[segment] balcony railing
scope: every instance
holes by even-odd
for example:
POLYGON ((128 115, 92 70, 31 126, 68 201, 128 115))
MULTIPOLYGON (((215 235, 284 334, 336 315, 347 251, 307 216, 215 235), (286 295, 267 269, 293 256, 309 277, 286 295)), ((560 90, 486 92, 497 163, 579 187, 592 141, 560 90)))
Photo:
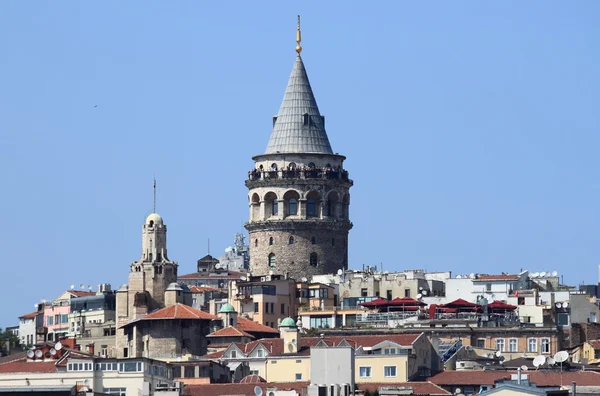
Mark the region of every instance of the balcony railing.
POLYGON ((317 313, 321 311, 355 311, 366 312, 367 310, 366 308, 359 306, 354 307, 340 306, 301 306, 298 308, 298 312, 313 312, 317 313))
POLYGON ((294 169, 272 170, 262 170, 254 169, 248 172, 248 180, 253 181, 268 179, 318 179, 335 180, 350 181, 349 176, 349 172, 343 169, 333 169, 329 168, 323 169, 319 168, 311 169, 294 169))

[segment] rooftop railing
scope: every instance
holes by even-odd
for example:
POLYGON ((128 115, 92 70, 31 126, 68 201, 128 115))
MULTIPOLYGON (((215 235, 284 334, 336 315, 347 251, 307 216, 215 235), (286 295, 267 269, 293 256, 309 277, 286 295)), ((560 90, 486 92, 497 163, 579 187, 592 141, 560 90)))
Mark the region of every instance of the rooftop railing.
POLYGON ((316 179, 337 180, 350 181, 349 176, 349 172, 343 169, 323 168, 313 168, 299 169, 294 169, 266 170, 254 169, 248 172, 248 180, 255 181, 269 179, 316 179))

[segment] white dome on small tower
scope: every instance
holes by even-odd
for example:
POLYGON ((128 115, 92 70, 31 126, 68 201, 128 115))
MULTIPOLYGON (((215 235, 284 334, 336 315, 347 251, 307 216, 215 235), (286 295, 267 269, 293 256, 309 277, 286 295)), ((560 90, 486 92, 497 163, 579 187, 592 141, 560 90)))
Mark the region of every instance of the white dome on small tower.
POLYGON ((151 214, 147 216, 145 223, 147 225, 152 226, 156 224, 159 225, 163 225, 163 220, 161 216, 159 214, 155 213, 151 213, 151 214))

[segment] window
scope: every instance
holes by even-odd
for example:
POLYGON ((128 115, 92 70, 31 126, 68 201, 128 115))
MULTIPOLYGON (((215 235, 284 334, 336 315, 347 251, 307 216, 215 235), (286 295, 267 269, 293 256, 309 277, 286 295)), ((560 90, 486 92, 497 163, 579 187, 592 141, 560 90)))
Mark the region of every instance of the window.
POLYGON ((332 246, 335 246, 335 240, 333 237, 331 241, 332 246))
POLYGON ((274 240, 273 237, 270 237, 269 240, 269 245, 273 245, 274 244, 274 240))
POLYGON ((142 363, 140 362, 127 362, 123 363, 119 363, 119 372, 142 372, 142 363))
POLYGON ((405 288, 405 297, 411 297, 411 290, 407 288, 406 290, 405 288))
POLYGON ((476 343, 476 347, 480 348, 484 348, 485 346, 485 339, 481 338, 480 338, 478 339, 477 339, 476 343))
POLYGON ((275 216, 278 214, 278 202, 275 198, 272 202, 272 215, 275 216))
POLYGON ((271 313, 274 313, 274 305, 275 307, 274 303, 270 303, 270 307, 271 313))
POLYGON ((387 290, 386 293, 386 298, 388 301, 392 300, 392 290, 387 290))
POLYGON ((315 168, 315 164, 312 162, 311 161, 308 165, 309 168, 311 169, 315 168))
POLYGON ((316 239, 317 238, 313 237, 311 239, 311 244, 314 244, 312 245, 316 244, 316 239))
POLYGON ((289 238, 289 243, 290 245, 294 244, 294 238, 295 237, 291 236, 289 238))
POLYGON ((592 323, 596 323, 597 321, 596 313, 590 313, 590 322, 592 323))
POLYGON ((544 354, 550 354, 551 352, 550 339, 548 338, 542 338, 541 341, 541 353, 544 354))
POLYGON ((298 359, 296 361, 297 365, 298 363, 302 363, 302 360, 298 359))
POLYGON ((54 325, 54 317, 52 316, 48 316, 47 318, 47 322, 48 326, 50 326, 54 325))
POLYGON ((250 375, 258 375, 256 376, 260 375, 260 371, 258 370, 250 370, 250 375))
POLYGON ((278 168, 276 163, 272 163, 271 165, 271 169, 275 171, 278 169, 278 168))
POLYGON ((518 348, 518 341, 516 338, 512 338, 510 339, 509 340, 509 352, 517 352, 518 348))
POLYGON ((332 324, 332 317, 330 316, 311 316, 310 319, 310 328, 330 328, 332 324))
POLYGON ((108 345, 101 345, 101 356, 103 356, 107 357, 108 355, 108 345))
POLYGON ((233 359, 237 358, 237 352, 236 350, 232 350, 230 353, 230 357, 233 359))
POLYGON ((384 376, 387 377, 396 377, 396 366, 384 366, 384 376))
POLYGON ((301 381, 302 379, 302 374, 300 373, 296 373, 295 375, 296 381, 301 381))
POLYGON ((276 263, 275 256, 275 254, 271 253, 268 257, 268 263, 269 267, 275 267, 276 263))
POLYGON ((288 214, 291 215, 297 215, 298 206, 298 202, 297 199, 293 198, 289 200, 288 209, 288 214))
POLYGON ((568 326, 569 324, 569 314, 567 313, 558 313, 557 318, 557 322, 558 326, 568 326))
POLYGON ((367 288, 361 288, 361 297, 367 297, 367 292, 368 294, 367 288))
POLYGON ((295 170, 297 166, 296 163, 292 162, 290 162, 288 166, 289 169, 291 170, 295 170))
POLYGON ((265 308, 265 313, 269 313, 269 303, 265 302, 264 304, 265 308))
POLYGON ((505 340, 502 338, 497 338, 496 341, 496 350, 499 351, 504 352, 505 350, 505 340))
POLYGON ((195 378, 195 367, 193 366, 185 366, 184 369, 184 378, 195 378))
POLYGON ((307 217, 315 217, 316 215, 316 202, 314 198, 309 198, 307 201, 307 217))
POLYGON ((256 355, 258 358, 262 358, 264 353, 265 352, 261 349, 258 349, 256 355))
POLYGON ((527 347, 528 352, 531 352, 536 353, 537 351, 537 339, 535 338, 529 338, 527 343, 528 347, 527 347))
POLYGON ((281 305, 281 314, 284 315, 285 315, 285 305, 283 302, 281 305))
POLYGON ((383 350, 383 354, 386 355, 396 354, 396 348, 386 348, 383 350))
POLYGON ((368 367, 359 367, 359 373, 361 378, 370 378, 371 376, 371 367, 367 366, 368 367))
POLYGON ((318 264, 318 258, 317 253, 314 252, 310 254, 310 265, 316 267, 318 264))
POLYGON ((112 387, 114 388, 105 388, 103 389, 103 393, 111 395, 126 396, 126 388, 116 388, 112 387))
POLYGON ((256 302, 254 304, 254 313, 259 313, 259 304, 260 303, 256 302))
POLYGON ((255 239, 255 247, 259 246, 258 245, 258 239, 255 239))
POLYGON ((486 290, 487 292, 491 292, 492 290, 492 285, 491 283, 487 283, 486 286, 486 290))

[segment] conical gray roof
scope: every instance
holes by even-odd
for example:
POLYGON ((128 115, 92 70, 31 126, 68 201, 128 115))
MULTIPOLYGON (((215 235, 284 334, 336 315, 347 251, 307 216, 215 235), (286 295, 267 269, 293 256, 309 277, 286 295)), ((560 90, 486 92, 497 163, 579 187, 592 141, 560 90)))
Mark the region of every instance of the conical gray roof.
POLYGON ((333 154, 325 129, 324 120, 320 113, 301 57, 298 53, 293 67, 279 112, 274 123, 272 131, 265 154, 284 153, 316 153, 333 154))

